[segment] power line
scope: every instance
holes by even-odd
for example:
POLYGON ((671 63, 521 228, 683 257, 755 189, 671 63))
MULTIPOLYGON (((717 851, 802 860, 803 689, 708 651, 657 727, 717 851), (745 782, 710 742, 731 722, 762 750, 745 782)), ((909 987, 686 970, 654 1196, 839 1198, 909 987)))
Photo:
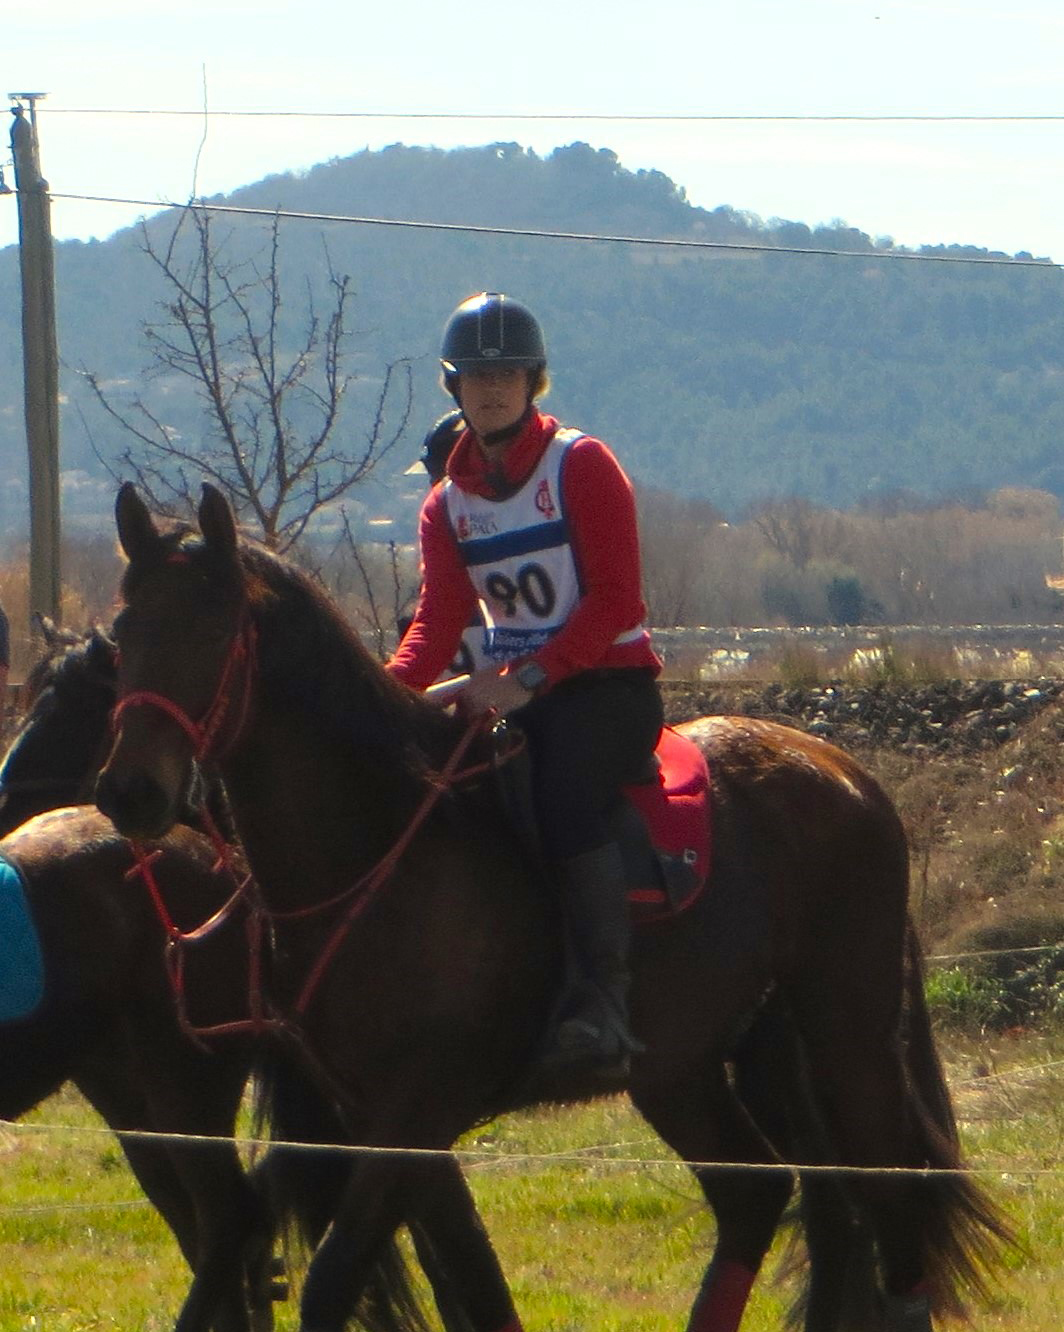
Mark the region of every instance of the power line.
POLYGON ((51 199, 164 209, 191 209, 202 212, 261 218, 399 228, 440 232, 632 245, 714 252, 798 255, 869 260, 890 260, 990 266, 1027 267, 1055 271, 1061 266, 1049 260, 985 256, 967 256, 899 250, 850 250, 826 249, 813 246, 778 245, 580 232, 385 218, 215 204, 197 200, 185 202, 52 192, 51 199))
POLYGON ((850 113, 770 114, 544 112, 404 111, 319 111, 300 109, 210 109, 91 107, 62 108, 49 106, 49 115, 158 116, 178 117, 277 118, 364 120, 552 122, 664 123, 668 124, 755 123, 769 124, 782 123, 961 123, 1055 123, 1064 121, 1064 114, 988 114, 974 113, 854 114, 850 113))

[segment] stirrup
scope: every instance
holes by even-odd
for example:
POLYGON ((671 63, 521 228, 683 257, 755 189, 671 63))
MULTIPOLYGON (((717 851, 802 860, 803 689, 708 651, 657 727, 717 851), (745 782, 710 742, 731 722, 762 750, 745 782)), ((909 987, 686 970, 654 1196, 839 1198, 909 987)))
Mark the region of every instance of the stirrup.
POLYGON ((628 1074, 632 1053, 643 1053, 646 1048, 631 1035, 622 1017, 601 993, 597 993, 581 1009, 559 1022, 543 1061, 544 1066, 552 1069, 587 1068, 602 1076, 619 1076, 628 1074))

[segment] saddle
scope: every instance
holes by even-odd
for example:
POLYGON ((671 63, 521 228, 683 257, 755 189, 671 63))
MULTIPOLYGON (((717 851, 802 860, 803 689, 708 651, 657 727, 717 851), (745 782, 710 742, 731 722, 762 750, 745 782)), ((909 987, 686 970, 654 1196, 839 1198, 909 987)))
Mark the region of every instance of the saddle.
MULTIPOLYGON (((696 745, 673 729, 664 728, 644 779, 624 788, 623 797, 611 819, 611 831, 623 854, 632 917, 636 924, 667 919, 690 907, 707 888, 710 866, 710 778, 706 760, 696 745)), ((533 807, 528 753, 522 743, 515 743, 511 728, 503 721, 493 729, 496 770, 504 806, 530 857, 542 864, 544 859, 533 807)))
POLYGON ((37 1008, 43 998, 44 986, 44 968, 39 938, 30 913, 21 872, 9 861, 0 856, 0 1021, 10 1021, 28 1016, 37 1008))

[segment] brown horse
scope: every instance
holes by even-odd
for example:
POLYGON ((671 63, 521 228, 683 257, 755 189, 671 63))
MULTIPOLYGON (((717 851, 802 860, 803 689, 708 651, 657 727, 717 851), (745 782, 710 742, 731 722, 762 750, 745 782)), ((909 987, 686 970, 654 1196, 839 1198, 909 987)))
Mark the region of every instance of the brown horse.
MULTIPOLYGON (((231 1041, 217 1055, 183 1034, 164 963, 165 930, 144 886, 128 876, 134 864, 129 844, 93 808, 61 808, 87 796, 104 751, 116 688, 114 644, 99 630, 78 637, 43 624, 48 652, 35 664, 26 681, 26 714, 0 765, 0 854, 19 869, 42 954, 45 986, 41 1005, 20 1020, 0 1024, 0 1118, 16 1119, 70 1080, 116 1133, 139 1185, 169 1225, 195 1277, 177 1326, 185 1332, 214 1327, 220 1332, 272 1326, 268 1273, 272 1226, 267 1209, 247 1180, 232 1138, 251 1059, 248 1041, 231 1041), (139 1136, 148 1133, 217 1137, 218 1143, 190 1144, 139 1136)), ((157 845, 156 880, 177 928, 191 928, 210 917, 233 888, 215 872, 216 853, 204 836, 179 826, 157 845)), ((211 1021, 246 1010, 246 951, 242 923, 233 919, 191 951, 185 988, 192 997, 210 977, 211 1021)))
MULTIPOLYGON (((116 1133, 139 1184, 171 1228, 195 1276, 177 1325, 184 1332, 214 1327, 220 1332, 240 1332, 272 1325, 267 1274, 273 1232, 268 1210, 248 1182, 232 1138, 251 1057, 246 1042, 233 1042, 219 1055, 189 1040, 180 1025, 164 961, 166 934, 145 890, 127 877, 133 863, 129 845, 96 810, 86 806, 42 813, 0 839, 0 855, 20 871, 44 963, 43 999, 31 1013, 0 1025, 0 1118, 16 1119, 70 1080, 116 1133), (153 1140, 140 1134, 199 1135, 216 1141, 153 1140)), ((177 827, 151 849, 163 852, 153 869, 177 927, 192 928, 210 917, 224 899, 210 843, 187 828, 177 827)), ((246 1012, 246 951, 242 924, 236 919, 189 951, 185 977, 193 1022, 246 1012), (194 996, 205 989, 211 996, 209 1011, 198 1007, 194 996)))
MULTIPOLYGON (((45 965, 45 1001, 23 1021, 0 1024, 0 1118, 16 1119, 70 1080, 118 1135, 135 1177, 170 1226, 196 1277, 176 1327, 183 1332, 214 1326, 221 1332, 270 1327, 270 1241, 276 1223, 259 1192, 248 1183, 231 1140, 205 1146, 140 1137, 137 1132, 231 1139, 254 1052, 250 1040, 226 1036, 201 1045, 181 1031, 164 963, 165 933, 145 885, 130 877, 132 849, 95 810, 65 808, 46 818, 32 817, 90 791, 107 744, 117 676, 115 645, 100 628, 78 636, 42 623, 48 650, 27 676, 25 717, 0 766, 0 852, 21 870, 45 965)), ((508 1290, 463 1180, 455 1179, 440 1220, 411 1218, 412 1233, 447 1332, 497 1332, 515 1319, 508 1290), (458 1245, 460 1263, 448 1257, 458 1245)), ((245 920, 241 915, 190 948, 184 991, 195 1000, 189 1021, 210 1027, 247 1016, 249 1000, 245 920)), ((210 917, 233 887, 215 871, 216 854, 207 839, 182 826, 149 849, 163 853, 154 864, 165 906, 178 928, 191 928, 210 917)), ((299 1152, 290 1160, 266 1160, 254 1173, 253 1183, 310 1235, 321 1235, 344 1160, 299 1152)), ((378 1291, 389 1286, 398 1309, 409 1311, 413 1302, 397 1252, 388 1249, 378 1291)), ((324 1141, 336 1139, 335 1123, 322 1109, 316 1129, 324 1141)))
MULTIPOLYGON (((166 1093, 164 1120, 153 1109, 153 1066, 160 1047, 153 1032, 172 1029, 172 1003, 151 963, 149 988, 130 987, 126 930, 87 930, 85 916, 102 925, 120 911, 150 944, 138 958, 161 960, 162 941, 142 890, 115 872, 131 859, 93 820, 82 825, 68 815, 39 823, 21 844, 32 849, 32 872, 26 877, 30 903, 43 931, 50 999, 28 1024, 0 1030, 0 1052, 7 1075, 0 1090, 0 1115, 17 1117, 69 1078, 118 1134, 141 1185, 174 1230, 191 1265, 197 1267, 201 1232, 215 1236, 222 1258, 241 1249, 240 1220, 256 1231, 253 1209, 228 1217, 223 1203, 238 1163, 226 1152, 190 1179, 175 1163, 169 1143, 131 1136, 128 1130, 231 1132, 241 1083, 251 1052, 239 1041, 214 1042, 208 1059, 185 1050, 196 1079, 191 1098, 166 1093), (127 984, 101 1004, 92 978, 102 974, 127 978, 127 984), (85 912, 64 911, 64 902, 84 902, 85 912), (78 831, 91 837, 91 849, 76 845, 78 831), (130 1000, 137 1022, 129 1026, 130 1000)), ((78 634, 41 622, 48 650, 26 677, 26 714, 0 766, 0 836, 54 804, 85 798, 110 738, 109 721, 117 690, 116 647, 102 628, 78 634)), ((460 1183, 435 1224, 413 1221, 414 1242, 448 1332, 493 1332, 518 1325, 495 1254, 460 1183)), ((795 1091, 779 1092, 792 1037, 780 1014, 765 1007, 735 1053, 735 1081, 760 1128, 779 1142, 793 1136, 794 1127, 777 1113, 795 1091)), ((255 1171, 285 1215, 292 1211, 308 1238, 321 1237, 346 1163, 341 1156, 273 1153, 255 1171)), ((164 838, 167 905, 182 919, 196 919, 222 886, 204 874, 204 843, 185 832, 164 838)), ((821 1177, 803 1190, 807 1226, 831 1260, 816 1260, 817 1271, 834 1283, 843 1262, 832 1193, 821 1177)), ((181 1329, 192 1329, 220 1299, 217 1327, 242 1326, 239 1299, 227 1287, 224 1263, 214 1295, 201 1275, 197 1298, 182 1314, 181 1329)), ((230 930, 215 937, 210 948, 211 965, 231 979, 244 974, 243 941, 230 930)), ((269 1325, 269 1308, 261 1265, 269 1249, 260 1242, 249 1275, 254 1326, 269 1325)), ((300 1091, 296 1119, 283 1137, 311 1137, 305 1098, 300 1091)), ((332 1142, 338 1131, 326 1116, 317 1135, 332 1142)), ((200 1007, 217 995, 208 975, 200 1007)), ((398 1265, 388 1284, 401 1285, 398 1265)), ((227 1196, 242 1197, 240 1180, 227 1196)))
MULTIPOLYGON (((224 777, 241 837, 272 913, 281 953, 273 999, 298 1027, 321 1080, 332 1088, 353 1142, 376 1147, 445 1150, 474 1123, 537 1098, 576 1099, 611 1089, 574 1080, 535 1086, 528 1080, 562 971, 558 924, 549 894, 521 864, 517 844, 489 786, 444 790, 441 775, 463 737, 463 726, 390 680, 311 581, 284 562, 238 541, 230 508, 219 492, 204 486, 199 531, 160 532, 131 485, 117 497, 118 531, 129 562, 115 631, 121 652, 119 731, 97 787, 98 803, 130 837, 162 836, 174 821, 195 759, 215 759, 224 777)), ((810 1332, 852 1327, 928 1332, 933 1309, 950 1310, 992 1261, 1006 1229, 973 1181, 960 1173, 955 1126, 918 989, 905 974, 918 959, 907 921, 907 846, 899 819, 884 791, 848 755, 820 741, 774 724, 718 716, 680 728, 705 752, 713 777, 713 889, 683 913, 640 930, 633 955, 632 1021, 645 1050, 634 1059, 627 1089, 637 1109, 691 1167, 717 1219, 717 1245, 689 1321, 690 1332, 734 1332, 790 1191, 789 1177, 727 1166, 775 1159, 735 1098, 725 1067, 737 1036, 773 992, 793 1020, 828 1148, 823 1158, 849 1168, 847 1187, 874 1237, 879 1287, 876 1314, 848 1315, 843 1280, 814 1282, 805 1322, 810 1332)), ((353 1309, 379 1247, 436 1175, 443 1156, 378 1152, 359 1157, 330 1230, 312 1260, 302 1296, 302 1332, 339 1332, 353 1309)))

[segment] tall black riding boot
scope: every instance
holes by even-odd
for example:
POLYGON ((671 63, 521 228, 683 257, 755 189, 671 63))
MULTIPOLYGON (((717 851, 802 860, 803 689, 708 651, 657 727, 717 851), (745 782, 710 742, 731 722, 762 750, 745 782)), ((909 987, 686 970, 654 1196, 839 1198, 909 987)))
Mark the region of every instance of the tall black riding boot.
POLYGON ((578 971, 572 1001, 563 1011, 546 1064, 554 1068, 588 1069, 605 1075, 624 1072, 631 1054, 644 1048, 631 1036, 628 1026, 628 961, 630 922, 623 860, 618 845, 612 842, 561 863, 563 910, 578 971))

